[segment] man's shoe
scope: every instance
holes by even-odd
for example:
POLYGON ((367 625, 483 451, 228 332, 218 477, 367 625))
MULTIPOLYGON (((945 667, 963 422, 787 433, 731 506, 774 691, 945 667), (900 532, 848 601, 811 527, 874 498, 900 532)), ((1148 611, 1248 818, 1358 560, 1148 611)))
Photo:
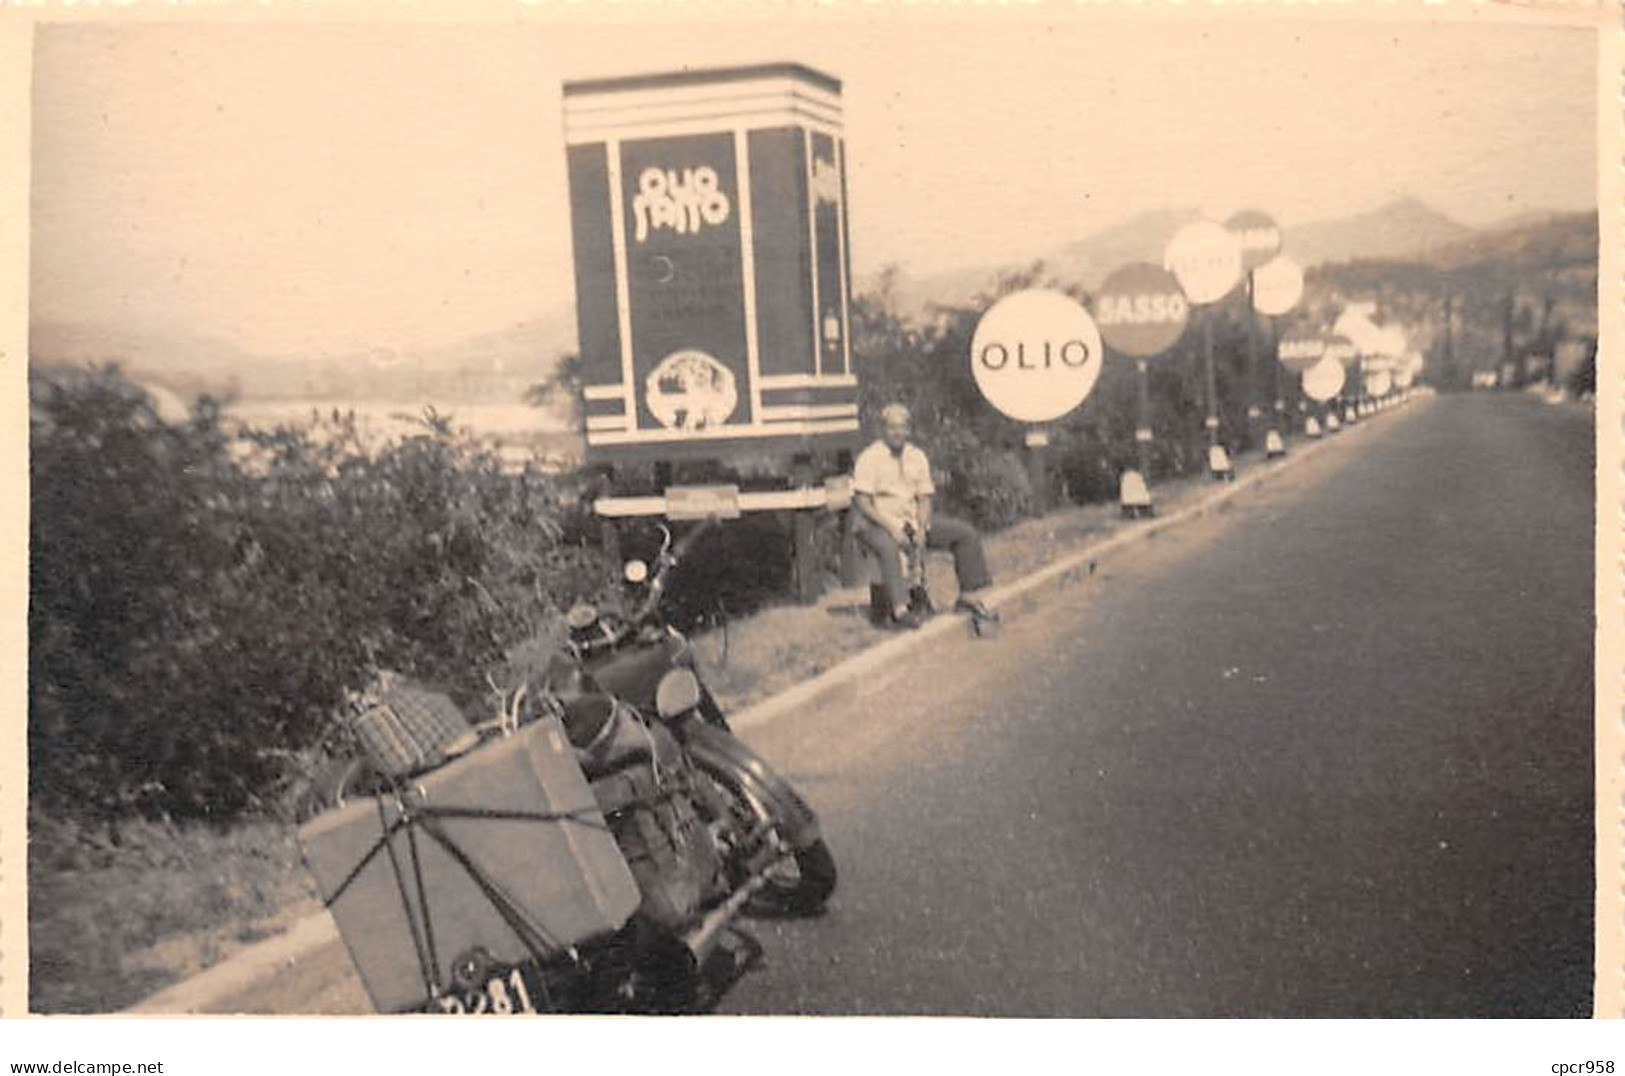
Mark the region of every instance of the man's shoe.
POLYGON ((966 612, 978 619, 993 621, 998 620, 998 614, 984 603, 978 599, 961 596, 955 602, 956 611, 966 612))
POLYGON ((901 614, 892 616, 890 623, 892 628, 899 630, 910 630, 917 629, 922 625, 922 620, 913 610, 901 614))

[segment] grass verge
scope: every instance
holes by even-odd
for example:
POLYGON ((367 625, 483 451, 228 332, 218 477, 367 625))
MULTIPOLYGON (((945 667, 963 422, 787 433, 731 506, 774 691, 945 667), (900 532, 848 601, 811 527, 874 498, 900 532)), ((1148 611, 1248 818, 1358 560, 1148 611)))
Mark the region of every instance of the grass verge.
POLYGON ((289 826, 260 821, 222 828, 137 822, 95 832, 36 816, 29 821, 30 1007, 35 1012, 98 1013, 120 1010, 167 985, 205 969, 252 942, 277 934, 319 907, 289 826))

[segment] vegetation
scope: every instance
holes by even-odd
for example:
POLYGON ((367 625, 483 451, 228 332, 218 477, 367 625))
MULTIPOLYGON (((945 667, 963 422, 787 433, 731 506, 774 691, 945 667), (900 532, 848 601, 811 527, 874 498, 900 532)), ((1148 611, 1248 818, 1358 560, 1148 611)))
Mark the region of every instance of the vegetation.
POLYGON ((318 431, 228 432, 206 400, 183 425, 161 421, 145 395, 110 368, 68 378, 37 378, 33 393, 30 648, 30 796, 35 806, 59 816, 114 822, 128 817, 226 820, 271 809, 335 735, 334 713, 381 668, 396 668, 445 685, 464 701, 478 698, 486 668, 605 576, 597 555, 574 532, 567 482, 529 472, 505 474, 489 454, 430 413, 421 433, 371 454, 360 449, 341 415, 318 431))

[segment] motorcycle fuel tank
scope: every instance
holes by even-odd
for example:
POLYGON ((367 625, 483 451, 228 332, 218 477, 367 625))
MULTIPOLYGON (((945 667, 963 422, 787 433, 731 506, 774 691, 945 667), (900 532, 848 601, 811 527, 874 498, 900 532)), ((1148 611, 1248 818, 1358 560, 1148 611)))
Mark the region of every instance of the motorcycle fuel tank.
POLYGON ((534 955, 514 924, 557 951, 621 928, 637 908, 642 897, 558 721, 548 716, 414 780, 403 796, 361 800, 319 816, 298 831, 303 853, 375 1007, 382 1013, 422 1009, 431 999, 426 977, 446 988, 457 957, 481 949, 497 964, 522 964, 534 955))
POLYGON ((668 671, 681 664, 690 664, 688 643, 678 638, 667 636, 658 645, 633 647, 614 654, 590 667, 592 680, 597 686, 646 712, 654 712, 658 684, 668 671))

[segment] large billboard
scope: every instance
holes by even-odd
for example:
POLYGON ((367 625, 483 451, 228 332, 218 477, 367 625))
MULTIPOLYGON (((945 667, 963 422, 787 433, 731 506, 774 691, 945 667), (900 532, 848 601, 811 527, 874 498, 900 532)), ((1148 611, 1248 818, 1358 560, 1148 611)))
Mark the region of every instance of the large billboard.
POLYGON ((839 82, 795 64, 566 83, 564 97, 581 351, 585 376, 587 450, 590 461, 782 455, 853 446, 858 439, 857 386, 850 345, 850 285, 845 173, 839 82))

